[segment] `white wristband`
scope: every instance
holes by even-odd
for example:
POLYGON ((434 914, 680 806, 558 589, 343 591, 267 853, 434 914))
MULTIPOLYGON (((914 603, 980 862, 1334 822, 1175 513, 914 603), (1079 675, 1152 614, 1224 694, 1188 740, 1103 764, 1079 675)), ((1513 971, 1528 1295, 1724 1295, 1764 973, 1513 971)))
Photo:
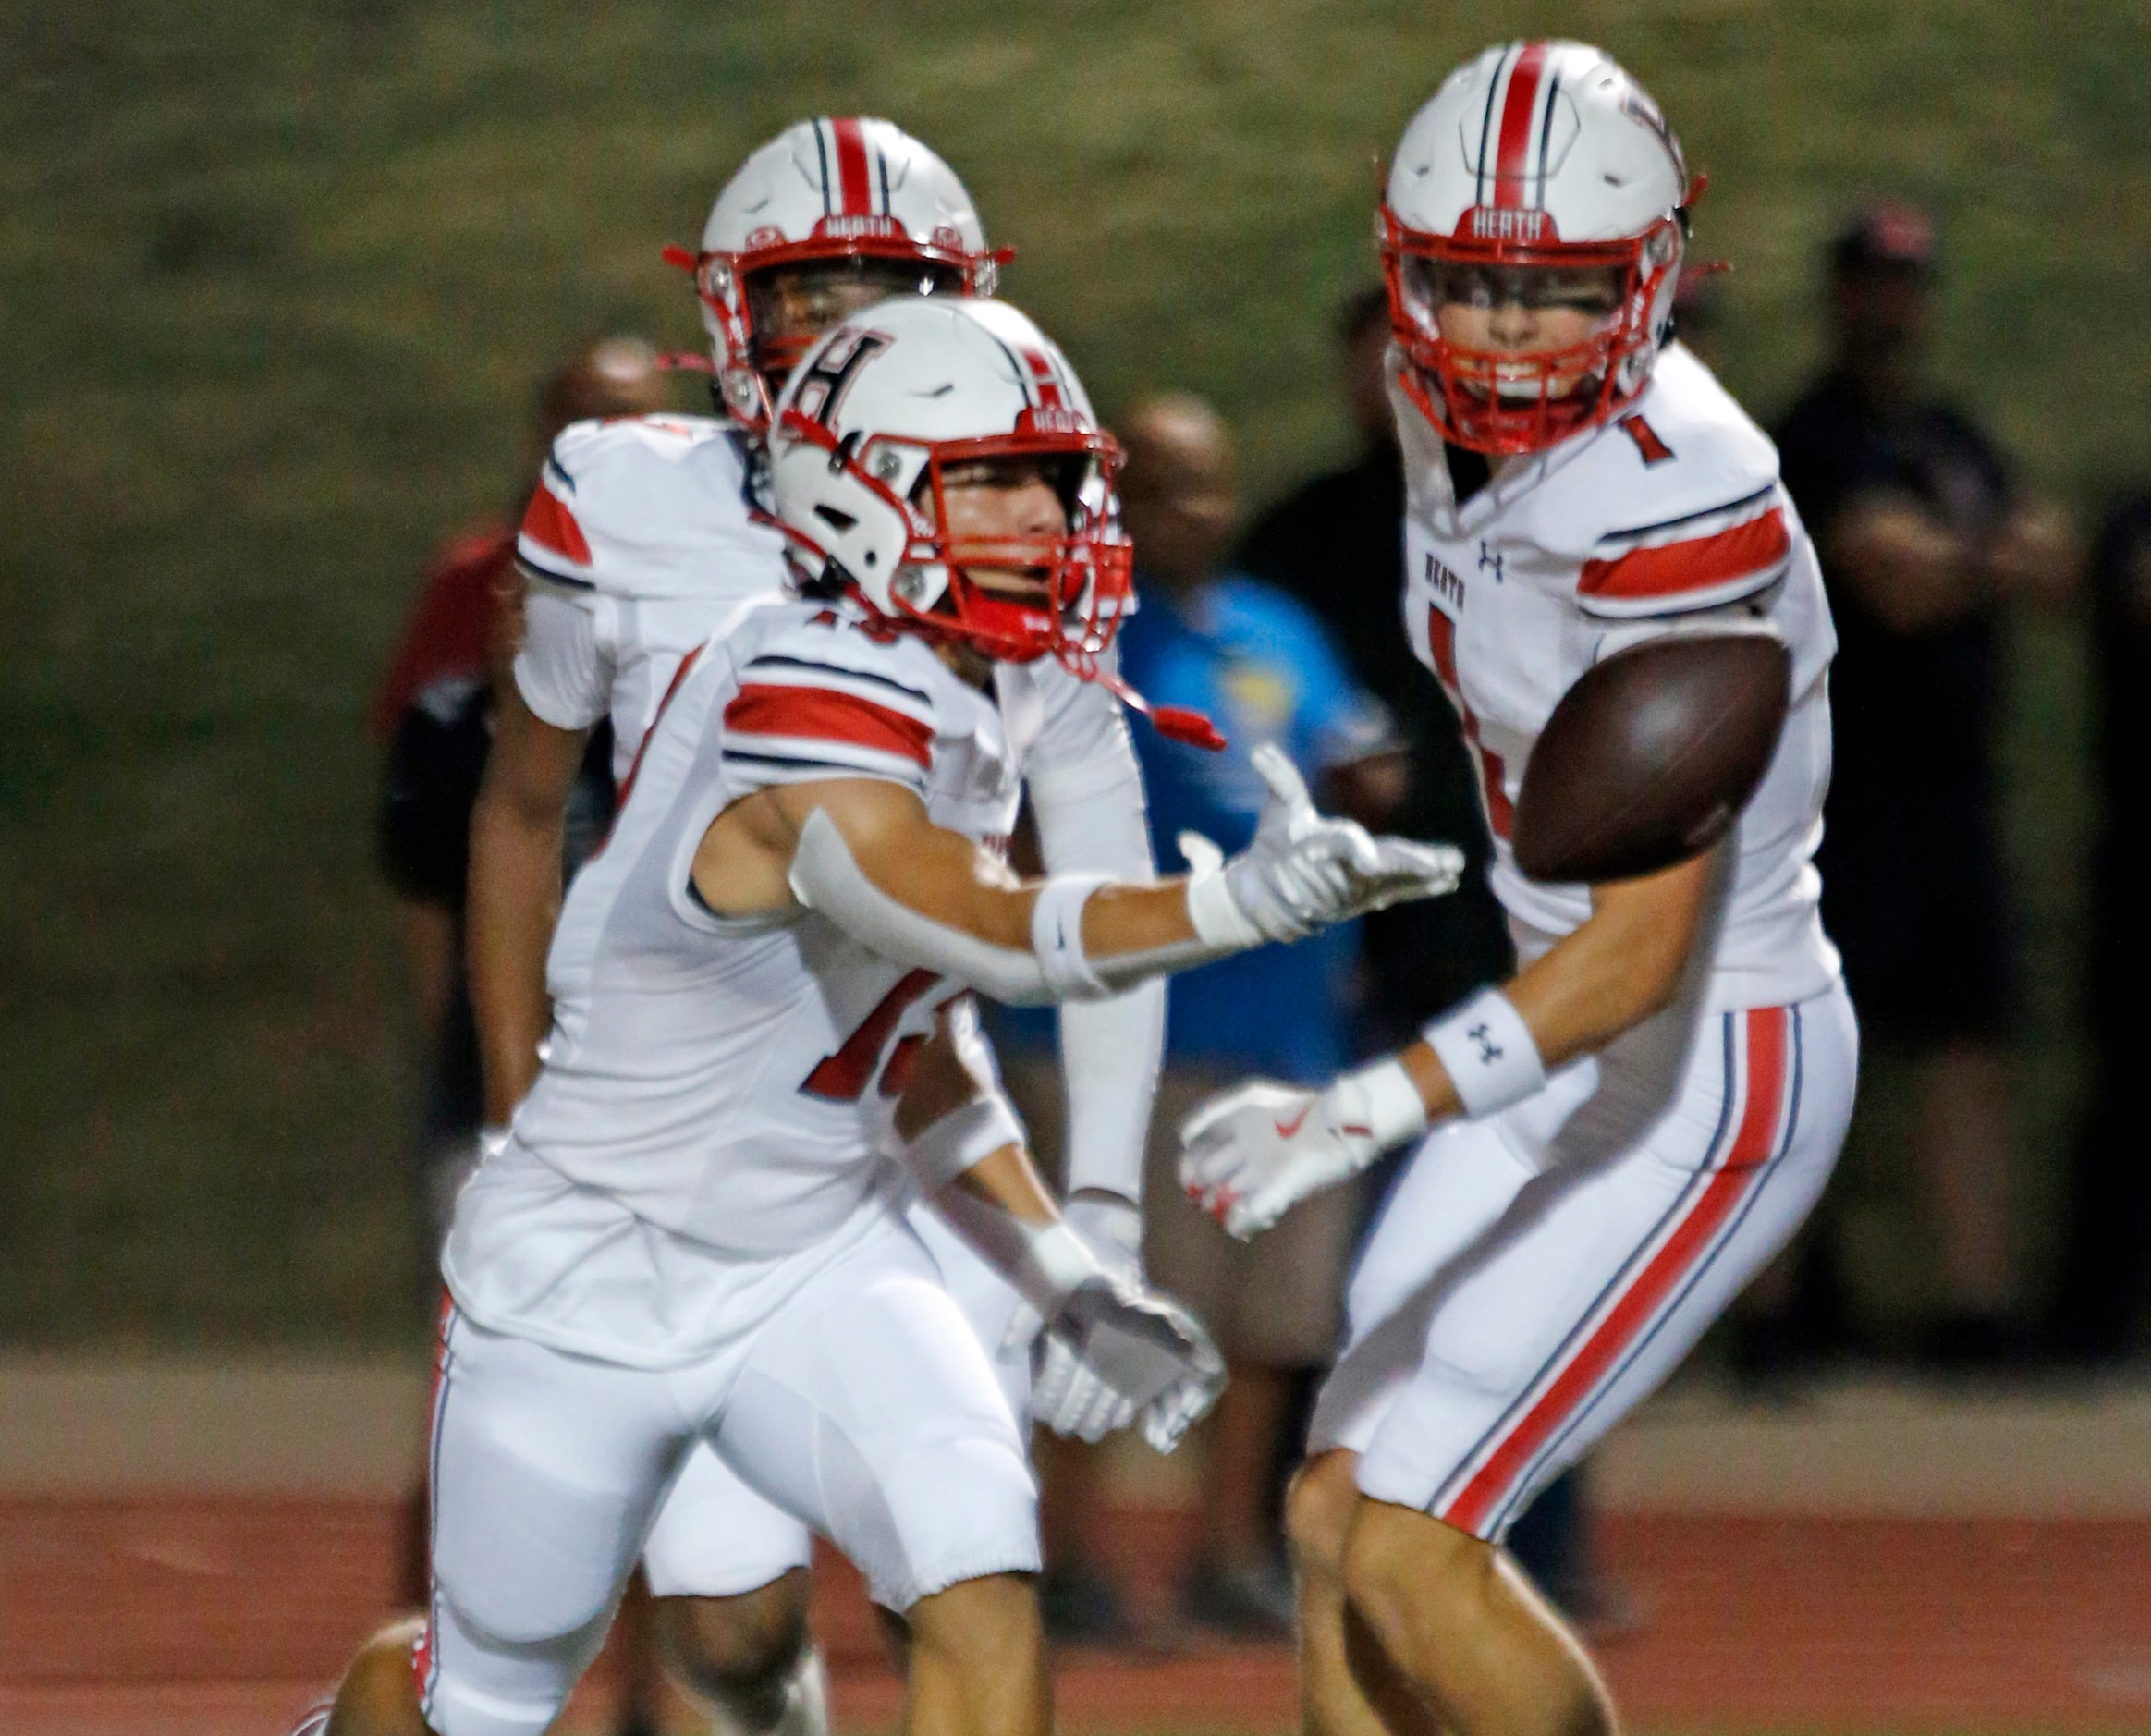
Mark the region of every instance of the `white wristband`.
POLYGON ((1340 1132, 1368 1137, 1372 1142, 1367 1160, 1424 1131, 1429 1121, 1424 1099, 1400 1059, 1388 1057, 1339 1078, 1331 1088, 1332 1101, 1351 1124, 1340 1126, 1340 1132), (1363 1115, 1365 1126, 1357 1124, 1363 1115))
POLYGON ((1025 1129, 1008 1099, 996 1092, 972 1100, 940 1118, 902 1146, 902 1158, 928 1192, 936 1192, 1002 1147, 1024 1143, 1025 1129))
POLYGON ((1265 936, 1234 899, 1219 864, 1197 865, 1186 881, 1186 907, 1192 928, 1202 946, 1221 951, 1242 951, 1260 945, 1265 936))
POLYGON ((1479 992, 1444 1017, 1425 1027, 1423 1035, 1447 1069, 1467 1117, 1477 1119, 1534 1094, 1546 1082, 1545 1068, 1529 1028, 1510 1000, 1491 986, 1479 992))
POLYGON ((1031 925, 1033 950, 1048 987, 1057 1000, 1100 998, 1110 993, 1084 951, 1081 930, 1082 908, 1090 896, 1111 878, 1104 874, 1069 874, 1049 877, 1035 897, 1031 925))

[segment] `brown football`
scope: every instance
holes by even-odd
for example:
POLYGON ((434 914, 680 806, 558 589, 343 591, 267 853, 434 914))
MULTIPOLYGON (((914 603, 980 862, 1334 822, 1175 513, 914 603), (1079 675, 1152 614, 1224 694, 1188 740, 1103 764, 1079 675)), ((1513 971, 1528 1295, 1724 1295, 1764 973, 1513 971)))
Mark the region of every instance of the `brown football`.
POLYGON ((1656 638, 1617 653, 1589 669, 1561 699, 1530 755, 1515 814, 1513 841, 1517 863, 1527 875, 1543 881, 1595 883, 1638 877, 1670 866, 1712 846, 1729 831, 1769 765, 1790 705, 1790 654, 1780 640, 1758 634, 1714 634, 1656 638))

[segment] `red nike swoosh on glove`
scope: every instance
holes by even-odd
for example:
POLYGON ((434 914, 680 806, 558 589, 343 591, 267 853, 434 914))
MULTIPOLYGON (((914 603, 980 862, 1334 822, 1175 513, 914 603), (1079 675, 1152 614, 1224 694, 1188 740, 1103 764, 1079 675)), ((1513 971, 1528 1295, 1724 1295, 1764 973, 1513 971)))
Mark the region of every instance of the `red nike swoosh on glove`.
POLYGON ((1278 1135, 1282 1138, 1289 1139, 1294 1137, 1302 1128, 1313 1106, 1312 1099, 1289 1121, 1274 1120, 1273 1124, 1278 1135))

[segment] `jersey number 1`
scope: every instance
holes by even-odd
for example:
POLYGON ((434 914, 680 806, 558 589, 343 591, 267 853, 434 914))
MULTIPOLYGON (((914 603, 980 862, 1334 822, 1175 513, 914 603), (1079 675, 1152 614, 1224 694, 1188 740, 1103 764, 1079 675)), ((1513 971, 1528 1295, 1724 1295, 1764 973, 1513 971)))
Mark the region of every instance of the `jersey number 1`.
POLYGON ((1442 685, 1459 713, 1466 743, 1473 759, 1490 826, 1496 836, 1506 840, 1513 835, 1514 807, 1506 791, 1506 766, 1501 756, 1482 744, 1477 719, 1462 696, 1456 670, 1453 621, 1436 606, 1428 605, 1429 643, 1442 685))

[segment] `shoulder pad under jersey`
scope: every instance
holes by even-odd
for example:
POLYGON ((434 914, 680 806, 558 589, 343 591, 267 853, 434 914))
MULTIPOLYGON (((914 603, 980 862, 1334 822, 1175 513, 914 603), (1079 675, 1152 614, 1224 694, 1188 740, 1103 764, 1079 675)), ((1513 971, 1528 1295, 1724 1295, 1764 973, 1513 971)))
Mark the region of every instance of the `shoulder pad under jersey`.
POLYGON ((1661 356, 1650 386, 1635 405, 1595 435, 1588 449, 1550 476, 1530 504, 1545 542, 1578 560, 1577 602, 1587 613, 1619 618, 1711 608, 1765 589, 1781 576, 1792 553, 1798 526, 1779 486, 1777 453, 1771 442, 1700 362, 1677 345, 1661 356))
POLYGON ((561 433, 548 455, 518 535, 517 558, 535 577, 567 587, 637 598, 702 598, 728 602, 778 590, 784 582, 781 536, 752 510, 744 458, 729 424, 704 416, 651 415, 575 422, 561 433))
POLYGON ((947 734, 967 733, 984 696, 972 696, 914 634, 878 632, 848 607, 798 602, 752 614, 726 641, 740 686, 725 711, 727 764, 741 787, 848 769, 920 785, 932 764, 935 740, 947 734))

